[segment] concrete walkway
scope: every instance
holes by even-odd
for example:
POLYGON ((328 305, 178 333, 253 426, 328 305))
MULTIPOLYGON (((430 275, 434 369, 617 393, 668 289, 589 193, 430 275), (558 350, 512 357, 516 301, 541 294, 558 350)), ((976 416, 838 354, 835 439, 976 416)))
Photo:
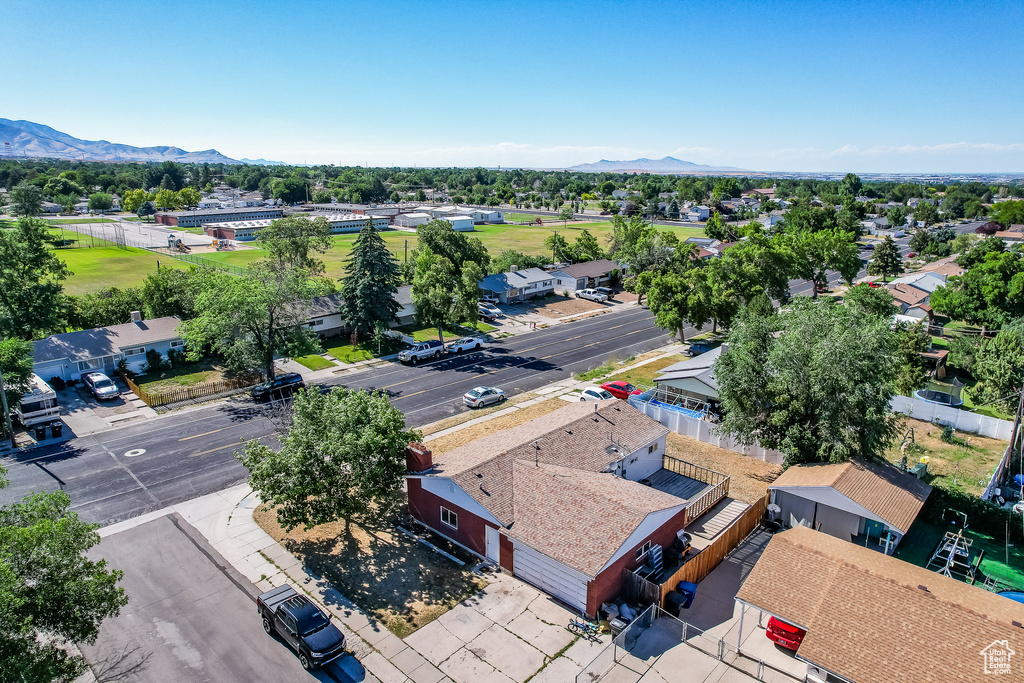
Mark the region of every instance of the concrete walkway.
POLYGON ((594 641, 577 638, 564 627, 575 614, 536 589, 506 574, 488 574, 488 586, 402 641, 306 567, 253 521, 252 514, 261 501, 246 484, 100 529, 101 538, 112 535, 176 511, 208 540, 221 556, 262 592, 287 583, 305 592, 334 614, 353 654, 337 664, 355 681, 391 683, 432 683, 523 682, 529 678, 540 683, 568 682, 610 642, 608 635, 594 641))

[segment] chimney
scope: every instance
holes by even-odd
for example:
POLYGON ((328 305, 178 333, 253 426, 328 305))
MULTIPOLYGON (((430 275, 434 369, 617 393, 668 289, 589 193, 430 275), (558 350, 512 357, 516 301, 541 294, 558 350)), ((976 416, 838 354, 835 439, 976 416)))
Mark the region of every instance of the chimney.
POLYGON ((410 442, 406 449, 406 455, 407 473, 414 474, 418 474, 428 472, 433 468, 432 459, 432 452, 422 444, 417 442, 410 442))
POLYGON ((142 321, 142 317, 140 311, 131 311, 130 315, 131 321, 137 323, 142 321))

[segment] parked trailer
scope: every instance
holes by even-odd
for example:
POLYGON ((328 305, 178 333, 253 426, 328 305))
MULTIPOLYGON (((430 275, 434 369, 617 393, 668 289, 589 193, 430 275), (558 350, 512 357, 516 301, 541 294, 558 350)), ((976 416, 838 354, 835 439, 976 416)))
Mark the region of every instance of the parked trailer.
POLYGON ((13 411, 18 422, 27 427, 33 425, 52 422, 60 419, 60 413, 56 394, 48 384, 36 375, 32 374, 29 379, 29 391, 24 394, 19 405, 13 411))

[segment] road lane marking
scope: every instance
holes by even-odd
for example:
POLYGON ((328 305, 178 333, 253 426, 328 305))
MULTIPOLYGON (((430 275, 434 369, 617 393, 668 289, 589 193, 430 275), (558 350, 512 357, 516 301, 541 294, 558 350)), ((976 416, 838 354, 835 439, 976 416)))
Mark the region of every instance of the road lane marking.
POLYGON ((201 437, 206 436, 223 431, 240 425, 233 425, 217 429, 213 430, 203 433, 191 436, 178 439, 179 442, 182 442, 201 437))
POLYGON ((192 454, 188 457, 196 457, 207 454, 223 450, 230 448, 235 448, 244 444, 240 442, 236 444, 227 444, 227 445, 199 452, 192 454))
POLYGON ((136 449, 132 449, 124 453, 124 457, 137 457, 143 455, 147 450, 142 448, 138 448, 136 449))
POLYGON ((100 446, 114 459, 118 466, 122 468, 141 489, 156 503, 160 503, 160 501, 141 481, 125 464, 121 462, 113 452, 103 444, 100 446))

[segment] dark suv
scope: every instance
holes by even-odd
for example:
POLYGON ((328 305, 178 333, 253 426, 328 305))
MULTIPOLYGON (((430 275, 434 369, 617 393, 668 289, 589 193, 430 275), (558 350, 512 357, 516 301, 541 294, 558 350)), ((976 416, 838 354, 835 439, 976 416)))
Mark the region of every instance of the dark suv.
POLYGON ((308 670, 321 666, 345 654, 345 637, 326 614, 304 596, 297 593, 292 587, 285 585, 259 595, 257 603, 264 629, 269 635, 278 634, 297 654, 301 665, 308 670))
POLYGON ((253 399, 258 401, 285 397, 306 386, 305 385, 302 376, 297 373, 288 373, 276 376, 273 380, 254 386, 251 392, 253 399))

